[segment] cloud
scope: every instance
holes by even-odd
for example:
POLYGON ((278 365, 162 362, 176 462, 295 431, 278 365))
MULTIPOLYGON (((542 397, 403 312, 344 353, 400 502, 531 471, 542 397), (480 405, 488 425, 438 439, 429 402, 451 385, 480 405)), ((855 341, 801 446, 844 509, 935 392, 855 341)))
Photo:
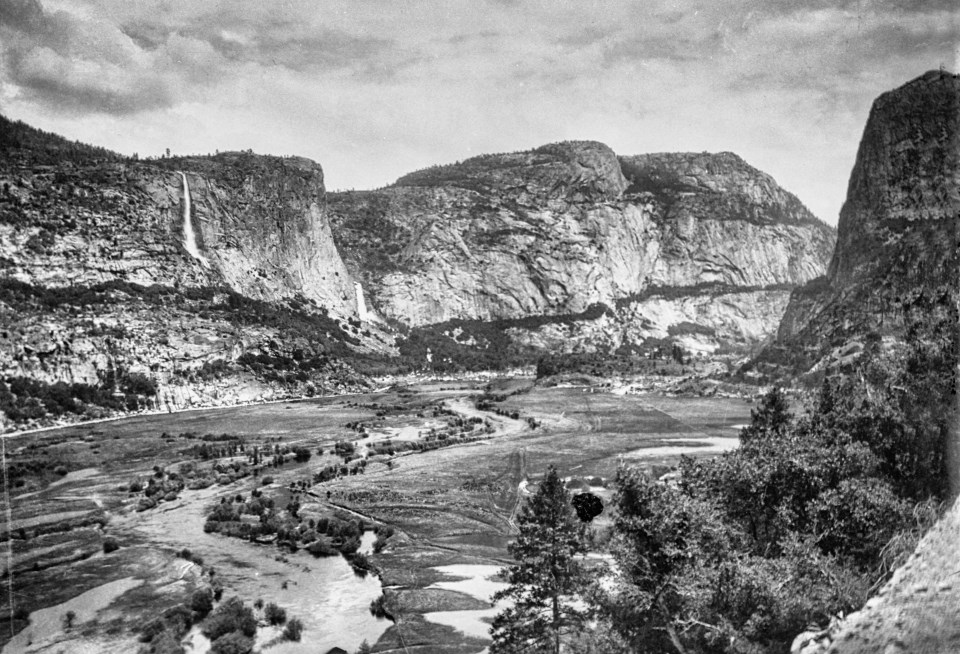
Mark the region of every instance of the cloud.
POLYGON ((165 18, 151 15, 138 17, 122 26, 122 30, 149 48, 157 48, 174 34, 207 43, 228 62, 255 63, 262 66, 280 66, 296 71, 326 70, 360 65, 384 54, 394 43, 392 39, 380 36, 351 34, 344 31, 315 25, 300 15, 285 15, 274 12, 272 6, 267 6, 268 11, 257 11, 250 9, 234 13, 210 13, 194 15, 190 21, 175 21, 159 22, 165 18))
POLYGON ((525 149, 561 139, 603 140, 622 154, 669 150, 732 150, 771 174, 827 220, 835 219, 869 105, 877 95, 954 58, 960 25, 952 0, 713 0, 585 1, 524 0, 451 3, 447 0, 389 3, 373 0, 285 0, 281 3, 173 0, 142 4, 126 0, 0 0, 0 96, 5 110, 40 127, 128 152, 198 152, 237 148, 314 157, 324 165, 330 187, 377 187, 413 169, 485 152, 525 149))
POLYGON ((944 11, 956 11, 955 0, 763 0, 759 2, 754 0, 757 8, 772 14, 804 14, 811 11, 832 10, 841 10, 861 15, 868 14, 896 14, 900 15, 938 13, 944 11))
POLYGON ((10 0, 0 5, 0 25, 6 25, 21 30, 36 32, 42 30, 44 15, 39 3, 32 0, 10 0))
POLYGON ((610 31, 602 30, 595 26, 587 26, 572 33, 560 36, 556 39, 556 43, 564 47, 575 49, 579 49, 591 46, 608 41, 611 37, 610 31))
POLYGON ((858 103, 869 102, 868 94, 876 92, 864 87, 880 77, 907 80, 941 64, 960 33, 960 26, 955 17, 944 13, 916 13, 908 20, 897 14, 872 14, 868 17, 854 16, 833 9, 808 12, 803 18, 775 16, 754 23, 742 38, 749 53, 745 67, 739 60, 736 68, 730 66, 724 78, 731 93, 805 91, 821 100, 827 99, 848 110, 858 103))
POLYGON ((351 69, 360 79, 383 81, 417 59, 414 52, 389 52, 395 43, 387 36, 355 35, 337 29, 317 27, 299 17, 273 13, 272 6, 255 11, 239 6, 231 13, 198 13, 187 16, 152 11, 115 18, 111 12, 48 10, 37 0, 11 0, 0 5, 0 36, 4 82, 15 85, 24 98, 59 112, 99 112, 117 115, 170 108, 187 101, 204 101, 216 95, 218 88, 235 80, 252 78, 251 66, 264 69, 282 68, 299 73, 312 74, 351 69))
POLYGON ((0 33, 3 43, 3 70, 5 78, 20 88, 25 97, 39 103, 57 107, 65 111, 100 111, 110 113, 125 113, 170 106, 176 98, 169 81, 157 72, 136 44, 114 27, 79 18, 65 11, 47 12, 37 0, 12 0, 0 14, 0 33))
POLYGON ((14 79, 24 90, 28 98, 41 103, 55 106, 71 111, 95 110, 122 114, 171 105, 173 98, 170 88, 162 79, 136 79, 130 76, 126 68, 102 62, 92 65, 87 62, 73 60, 47 47, 35 47, 25 51, 15 51, 9 55, 8 65, 14 79))

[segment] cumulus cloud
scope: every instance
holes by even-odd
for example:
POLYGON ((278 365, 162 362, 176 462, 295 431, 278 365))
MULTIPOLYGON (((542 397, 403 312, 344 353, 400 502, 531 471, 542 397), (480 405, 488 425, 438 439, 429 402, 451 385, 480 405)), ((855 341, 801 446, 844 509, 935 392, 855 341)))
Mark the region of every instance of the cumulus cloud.
POLYGON ((0 13, 4 76, 7 84, 15 84, 28 100, 67 111, 100 111, 114 113, 136 112, 144 109, 170 106, 176 98, 172 84, 153 65, 157 58, 146 55, 138 46, 115 27, 79 17, 62 10, 49 12, 36 0, 8 0, 0 13))
POLYGON ((48 10, 37 0, 6 0, 0 7, 0 33, 3 37, 3 70, 6 83, 16 85, 26 98, 59 111, 86 111, 124 114, 171 107, 179 103, 210 98, 222 82, 248 73, 245 63, 265 68, 280 67, 303 73, 351 68, 381 79, 410 58, 392 58, 390 66, 370 66, 393 43, 390 39, 372 35, 353 35, 339 30, 319 28, 294 17, 273 13, 273 6, 254 10, 239 6, 226 13, 167 14, 146 8, 132 15, 123 12, 48 10))
POLYGON ((374 35, 356 35, 314 24, 300 16, 291 16, 275 13, 273 5, 264 5, 268 12, 246 7, 242 13, 203 13, 194 15, 189 22, 162 22, 164 17, 138 16, 120 28, 147 47, 156 47, 166 41, 173 33, 208 44, 228 62, 250 62, 265 66, 280 66, 299 72, 349 67, 379 56, 393 44, 391 39, 374 35))

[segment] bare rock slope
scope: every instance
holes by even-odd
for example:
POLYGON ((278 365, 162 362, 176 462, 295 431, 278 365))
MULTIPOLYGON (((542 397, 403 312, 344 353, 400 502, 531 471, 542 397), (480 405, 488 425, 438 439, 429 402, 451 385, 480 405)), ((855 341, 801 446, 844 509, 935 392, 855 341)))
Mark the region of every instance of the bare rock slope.
POLYGON ((796 640, 793 650, 796 654, 952 654, 960 650, 960 558, 957 554, 957 545, 960 541, 960 505, 955 505, 923 539, 909 559, 861 610, 852 614, 825 633, 804 635, 796 640))
POLYGON ((734 154, 679 153, 620 157, 600 142, 564 142, 525 152, 481 156, 456 164, 425 169, 400 178, 394 185, 377 191, 329 194, 329 204, 335 239, 351 273, 363 283, 372 307, 384 317, 412 326, 467 320, 489 321, 539 316, 576 316, 600 304, 608 309, 601 324, 595 314, 565 325, 517 329, 516 338, 529 343, 563 343, 569 348, 612 350, 670 336, 686 337, 689 347, 713 350, 722 342, 745 344, 760 342, 774 332, 792 289, 823 273, 834 242, 833 230, 815 219, 797 199, 734 154))
POLYGON ((934 297, 955 289, 960 281, 960 115, 960 76, 933 70, 895 90, 883 94, 875 101, 865 128, 838 225, 837 244, 826 276, 795 292, 778 331, 777 346, 789 359, 796 351, 806 352, 798 367, 807 368, 835 353, 871 332, 894 338, 903 337, 903 309, 921 296, 934 297))
MULTIPOLYGON (((0 117, 0 378, 34 381, 17 381, 12 398, 6 390, 0 400, 18 422, 76 406, 76 402, 52 400, 42 384, 82 384, 103 390, 100 402, 121 407, 228 403, 286 395, 357 388, 364 380, 341 361, 350 351, 378 346, 377 337, 360 337, 353 284, 333 242, 325 212, 325 191, 321 166, 305 159, 256 156, 250 153, 226 153, 210 157, 139 161, 75 143, 0 117), (188 251, 187 240, 196 241, 196 250, 188 251)), ((55 391, 64 397, 81 391, 55 391)))

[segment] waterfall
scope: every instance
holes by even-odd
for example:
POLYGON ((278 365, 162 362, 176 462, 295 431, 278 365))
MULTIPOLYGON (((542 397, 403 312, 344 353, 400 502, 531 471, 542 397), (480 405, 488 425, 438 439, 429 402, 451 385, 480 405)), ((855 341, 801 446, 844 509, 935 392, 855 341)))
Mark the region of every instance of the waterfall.
POLYGON ((360 320, 365 322, 370 320, 370 314, 366 306, 363 289, 360 282, 355 282, 355 287, 356 297, 358 316, 360 320))
POLYGON ((183 208, 183 220, 184 246, 187 250, 189 254, 199 261, 203 267, 208 268, 210 267, 209 261, 201 254, 197 245, 191 219, 191 198, 187 179, 184 172, 179 172, 182 178, 184 199, 183 208))

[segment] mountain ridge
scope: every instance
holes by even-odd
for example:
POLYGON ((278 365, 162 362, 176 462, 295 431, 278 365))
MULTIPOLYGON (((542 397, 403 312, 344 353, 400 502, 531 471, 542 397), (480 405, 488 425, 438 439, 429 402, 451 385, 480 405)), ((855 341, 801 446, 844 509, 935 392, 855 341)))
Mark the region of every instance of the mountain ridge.
MULTIPOLYGON (((385 318, 414 328, 454 320, 514 320, 525 316, 578 314, 596 302, 618 309, 655 289, 726 287, 735 292, 726 299, 732 307, 722 331, 740 344, 760 342, 772 333, 778 318, 766 325, 748 324, 747 314, 757 312, 736 296, 762 289, 785 291, 760 311, 764 316, 779 315, 789 289, 823 273, 832 245, 833 230, 814 217, 795 196, 780 189, 771 178, 732 154, 685 153, 620 157, 601 142, 579 141, 556 143, 524 151, 474 157, 462 162, 424 169, 399 178, 395 184, 375 191, 331 192, 327 197, 336 241, 350 273, 364 285, 371 306, 385 318)), ((668 306, 646 306, 602 329, 618 332, 605 340, 605 352, 652 337, 665 338, 672 323, 696 322, 704 310, 663 297, 668 306), (641 327, 645 310, 660 322, 654 330, 641 327)), ((585 334, 563 334, 589 350, 592 329, 584 322, 585 334)), ((520 340, 543 341, 542 334, 528 334, 520 340)))
MULTIPOLYGON (((678 154, 687 188, 629 189, 637 170, 654 170, 654 164, 632 160, 631 177, 623 174, 623 158, 596 141, 548 144, 531 151, 486 156, 405 176, 405 182, 378 191, 327 193, 320 164, 301 157, 275 157, 242 151, 141 160, 77 143, 4 119, 0 126, 7 131, 0 171, 0 260, 3 281, 0 308, 6 329, 0 341, 0 376, 46 384, 88 385, 121 395, 142 385, 123 380, 150 378, 158 389, 155 397, 125 397, 128 406, 154 405, 172 408, 363 388, 372 373, 423 369, 443 371, 533 364, 544 353, 594 352, 602 358, 681 345, 689 351, 746 350, 768 337, 784 308, 789 289, 824 270, 833 233, 791 204, 778 213, 767 210, 787 197, 770 178, 733 155, 678 154), (183 241, 187 226, 195 235, 198 251, 191 255, 183 241), (192 199, 189 225, 185 225, 184 178, 192 199), (357 309, 361 302, 372 311, 362 322, 357 309), (730 167, 741 168, 739 181, 728 179, 730 167), (359 211, 345 217, 341 210, 348 204, 359 211)), ((30 416, 38 402, 20 397, 17 411, 30 416)), ((660 154, 656 170, 675 165, 660 154)))

